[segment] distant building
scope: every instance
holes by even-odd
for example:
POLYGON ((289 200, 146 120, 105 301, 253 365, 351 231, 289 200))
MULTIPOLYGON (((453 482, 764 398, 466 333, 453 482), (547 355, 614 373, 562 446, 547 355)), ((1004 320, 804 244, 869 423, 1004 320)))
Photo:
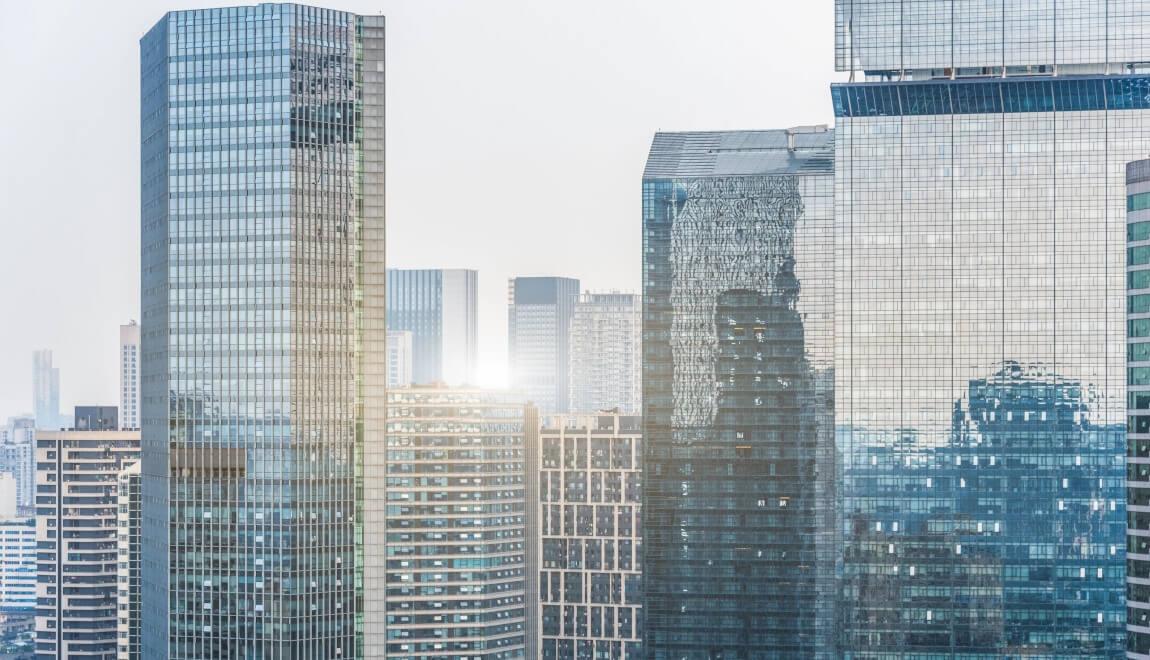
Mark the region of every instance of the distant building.
POLYGON ((545 420, 532 456, 528 481, 538 496, 530 503, 535 509, 529 541, 536 546, 538 589, 532 593, 540 599, 528 609, 535 615, 539 638, 538 657, 542 660, 563 660, 571 658, 617 658, 639 660, 642 651, 641 584, 642 431, 640 417, 606 413, 556 416, 545 420))
POLYGON ((118 474, 140 458, 140 432, 135 430, 59 431, 38 430, 36 437, 37 472, 36 535, 38 550, 37 578, 36 651, 38 658, 114 657, 117 653, 118 511, 118 474))
POLYGON ((141 601, 139 595, 142 587, 140 578, 141 562, 141 491, 140 484, 141 464, 137 461, 118 474, 117 555, 117 660, 141 660, 141 601))
POLYGON ((478 356, 478 271, 462 269, 387 269, 387 326, 389 331, 410 331, 412 335, 412 382, 416 384, 446 383, 455 386, 475 383, 478 356))
POLYGON ((569 348, 571 325, 579 290, 579 280, 560 277, 517 277, 509 280, 508 307, 509 333, 509 368, 511 387, 522 393, 545 414, 569 411, 568 375, 570 354, 569 348))
POLYGON ((54 429, 67 426, 67 422, 61 423, 62 418, 60 406, 60 378, 59 369, 53 366, 53 356, 51 350, 38 350, 33 352, 33 372, 32 376, 34 417, 36 422, 36 428, 47 429, 54 429))
POLYGON ((412 365, 413 351, 413 333, 409 331, 387 331, 387 387, 405 387, 413 384, 413 369, 412 365))
POLYGON ((75 406, 74 421, 70 428, 74 430, 116 430, 120 428, 118 421, 118 411, 116 406, 75 406))
POLYGON ((617 408, 625 414, 638 414, 641 406, 641 359, 642 308, 640 295, 625 293, 588 293, 580 295, 574 309, 570 330, 569 381, 569 406, 572 411, 591 411, 617 408))
POLYGON ((8 424, 0 429, 0 472, 11 474, 16 479, 16 503, 19 510, 30 515, 33 502, 35 462, 34 454, 35 420, 30 417, 17 417, 8 419, 8 424))
POLYGON ((120 398, 119 412, 121 429, 140 429, 139 388, 140 360, 140 327, 134 319, 128 324, 120 326, 119 364, 120 398))
POLYGON ((524 658, 528 645, 526 538, 527 510, 525 450, 527 434, 539 424, 533 408, 504 392, 440 387, 418 387, 388 390, 386 487, 388 492, 387 543, 390 570, 387 579, 388 658, 420 659, 477 657, 490 658, 524 658))
POLYGON ((37 590, 37 564, 36 521, 34 517, 0 518, 0 611, 22 610, 31 613, 36 606, 37 590))
POLYGON ((18 509, 17 480, 15 476, 7 472, 0 472, 0 519, 16 517, 18 509))

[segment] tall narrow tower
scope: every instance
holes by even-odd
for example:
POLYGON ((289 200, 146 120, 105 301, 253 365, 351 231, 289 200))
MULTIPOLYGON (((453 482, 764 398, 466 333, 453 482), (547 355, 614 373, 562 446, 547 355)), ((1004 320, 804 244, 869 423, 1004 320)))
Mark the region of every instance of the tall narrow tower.
POLYGON ((273 658, 364 658, 382 650, 381 490, 386 370, 384 285, 384 19, 288 3, 171 12, 141 39, 142 420, 143 656, 150 658, 255 657, 273 658))

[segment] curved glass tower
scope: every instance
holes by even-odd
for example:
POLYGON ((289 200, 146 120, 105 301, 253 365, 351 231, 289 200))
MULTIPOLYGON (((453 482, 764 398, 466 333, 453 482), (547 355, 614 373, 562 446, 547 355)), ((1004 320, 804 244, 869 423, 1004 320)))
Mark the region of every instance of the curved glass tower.
POLYGON ((382 653, 382 508, 385 387, 383 148, 383 19, 297 5, 266 5, 171 12, 141 39, 142 405, 143 657, 360 658, 382 653))

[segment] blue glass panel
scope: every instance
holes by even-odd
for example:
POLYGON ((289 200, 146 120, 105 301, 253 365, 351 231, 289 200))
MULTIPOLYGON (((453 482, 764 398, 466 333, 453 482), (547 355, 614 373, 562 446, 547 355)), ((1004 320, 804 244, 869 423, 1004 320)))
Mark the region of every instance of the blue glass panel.
POLYGON ((960 114, 977 114, 1002 112, 1001 94, 999 90, 999 83, 995 82, 988 83, 953 84, 954 112, 960 114))
POLYGON ((922 85, 909 85, 902 88, 902 107, 905 114, 910 115, 920 115, 947 114, 951 112, 949 86, 941 85, 924 84, 922 85))

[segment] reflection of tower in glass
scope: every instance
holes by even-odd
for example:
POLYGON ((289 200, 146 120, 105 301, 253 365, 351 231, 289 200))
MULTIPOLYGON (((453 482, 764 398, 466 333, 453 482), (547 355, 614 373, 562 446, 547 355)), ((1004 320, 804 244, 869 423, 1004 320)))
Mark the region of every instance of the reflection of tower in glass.
POLYGON ((969 381, 966 398, 954 402, 951 440, 939 448, 921 448, 909 434, 905 443, 870 447, 852 468, 851 499, 857 505, 848 514, 856 549, 847 558, 847 584, 856 599, 847 611, 849 627, 867 625, 889 643, 922 651, 954 650, 991 655, 1059 652, 1071 657, 1098 657, 1114 644, 1106 624, 1124 616, 1122 601, 1112 596, 1122 579, 1121 563, 1124 517, 1121 425, 1098 426, 1091 417, 1099 395, 1095 388, 1060 378, 1042 366, 1005 362, 991 377, 969 381), (915 608, 903 605, 913 597, 915 608))

